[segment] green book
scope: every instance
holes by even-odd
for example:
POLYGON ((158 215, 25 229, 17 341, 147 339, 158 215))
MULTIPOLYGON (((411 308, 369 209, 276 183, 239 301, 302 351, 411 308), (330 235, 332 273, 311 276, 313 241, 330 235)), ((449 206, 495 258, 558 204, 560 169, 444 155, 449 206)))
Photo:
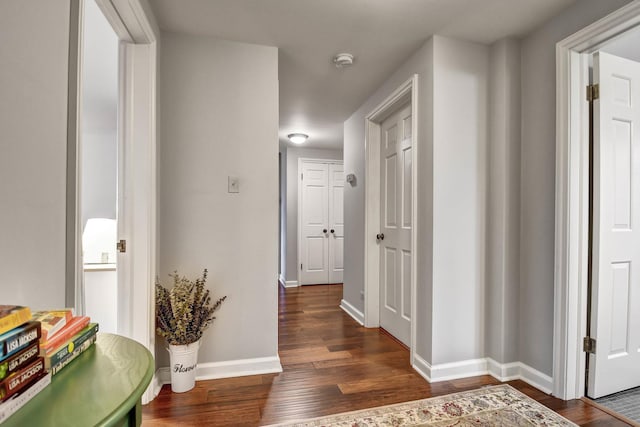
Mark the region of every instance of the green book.
POLYGON ((72 353, 68 354, 65 358, 52 367, 50 371, 53 377, 56 374, 65 367, 82 353, 91 347, 95 343, 97 335, 93 334, 85 341, 79 346, 74 349, 72 353))
POLYGON ((45 360, 45 368, 49 371, 55 366, 64 361, 73 354, 76 349, 82 346, 82 344, 97 334, 99 327, 98 323, 91 323, 84 328, 78 333, 72 337, 69 341, 51 352, 52 353, 46 355, 45 360))

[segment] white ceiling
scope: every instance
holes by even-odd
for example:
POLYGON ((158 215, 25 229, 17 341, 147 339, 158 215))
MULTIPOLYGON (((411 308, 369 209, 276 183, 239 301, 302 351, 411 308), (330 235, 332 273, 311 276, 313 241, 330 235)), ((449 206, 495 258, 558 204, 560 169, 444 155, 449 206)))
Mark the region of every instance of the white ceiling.
POLYGON ((280 141, 285 143, 287 133, 302 132, 311 135, 305 146, 319 148, 342 148, 343 123, 389 75, 413 53, 433 33, 488 44, 506 36, 522 36, 577 0, 179 0, 149 0, 162 30, 213 36, 223 39, 279 47, 280 111, 280 141), (355 64, 350 68, 336 69, 331 62, 333 56, 342 51, 355 55, 355 64))
POLYGON ((640 25, 632 30, 626 32, 619 36, 614 40, 609 42, 604 46, 600 50, 625 58, 635 61, 640 62, 640 25))

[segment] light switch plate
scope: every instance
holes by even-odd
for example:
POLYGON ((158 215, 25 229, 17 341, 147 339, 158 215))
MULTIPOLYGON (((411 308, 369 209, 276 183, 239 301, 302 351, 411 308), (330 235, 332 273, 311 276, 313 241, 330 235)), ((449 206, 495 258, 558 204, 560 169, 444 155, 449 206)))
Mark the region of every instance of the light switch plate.
POLYGON ((228 193, 239 193, 239 180, 237 177, 229 176, 228 177, 228 193))

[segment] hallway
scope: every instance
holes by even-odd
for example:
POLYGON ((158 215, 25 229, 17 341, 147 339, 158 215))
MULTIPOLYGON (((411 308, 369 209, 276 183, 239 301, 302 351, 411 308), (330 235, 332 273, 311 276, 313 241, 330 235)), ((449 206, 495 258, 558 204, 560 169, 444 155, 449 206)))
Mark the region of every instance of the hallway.
MULTIPOLYGON (((143 426, 191 425, 224 426, 256 426, 403 402, 472 389, 499 382, 489 375, 430 384, 409 367, 409 351, 385 333, 375 329, 364 329, 339 308, 342 291, 341 284, 279 289, 279 352, 284 373, 261 375, 196 382, 195 390, 182 394, 172 394, 169 385, 165 385, 157 398, 143 409, 143 426)), ((544 394, 521 381, 511 381, 511 385, 580 425, 617 426, 628 425, 581 401, 564 402, 544 394)))

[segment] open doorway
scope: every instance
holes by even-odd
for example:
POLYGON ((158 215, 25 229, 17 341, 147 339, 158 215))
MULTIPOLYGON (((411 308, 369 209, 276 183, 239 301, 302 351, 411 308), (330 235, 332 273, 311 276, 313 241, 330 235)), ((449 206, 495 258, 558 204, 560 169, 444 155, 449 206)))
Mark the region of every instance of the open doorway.
POLYGON ((118 155, 118 102, 119 70, 118 37, 94 0, 86 0, 84 10, 81 93, 82 104, 80 133, 81 206, 82 252, 85 314, 100 325, 101 332, 117 333, 118 296, 116 243, 117 237, 118 155))
POLYGON ((640 27, 636 27, 609 41, 592 54, 590 67, 591 83, 588 90, 591 144, 590 151, 590 259, 585 346, 586 354, 586 396, 635 421, 640 423, 640 278, 635 271, 640 261, 640 231, 637 225, 640 221, 640 154, 640 135, 634 131, 640 124, 640 27))
MULTIPOLYGON (((638 351, 639 343, 630 338, 636 322, 637 311, 631 307, 638 291, 638 282, 633 269, 627 269, 632 259, 618 260, 601 256, 598 239, 593 238, 593 277, 608 277, 609 287, 600 289, 603 283, 592 283, 594 288, 593 298, 588 297, 588 276, 592 274, 591 267, 589 185, 589 105, 584 94, 603 100, 602 87, 598 97, 590 84, 589 66, 592 53, 604 51, 624 34, 635 30, 640 22, 640 4, 633 2, 563 40, 557 44, 557 72, 556 237, 556 275, 553 394, 567 400, 587 395, 586 364, 588 358, 590 374, 600 368, 592 363, 599 357, 591 355, 591 351, 600 352, 610 361, 629 353, 638 351), (591 313, 599 311, 593 304, 599 295, 608 295, 610 317, 607 326, 587 316, 588 304, 592 305, 591 313), (606 333, 593 349, 591 338, 586 332, 606 333), (624 325, 629 333, 616 331, 614 336, 611 328, 615 323, 624 325), (599 275, 606 260, 609 274, 599 275), (615 301, 614 306, 627 308, 612 310, 611 304, 615 301)), ((594 194, 594 207, 601 203, 600 197, 614 196, 616 213, 613 217, 615 222, 602 227, 603 214, 611 219, 611 212, 594 210, 593 222, 611 234, 617 228, 622 231, 635 228, 636 221, 625 221, 622 214, 627 202, 636 203, 637 181, 631 178, 639 150, 629 148, 636 143, 623 128, 628 128, 631 122, 618 113, 610 116, 607 126, 610 130, 612 121, 620 122, 618 127, 614 126, 614 137, 607 147, 594 147, 594 188, 598 187, 599 194, 594 194), (612 181, 621 183, 618 190, 609 188, 605 192, 598 182, 612 181), (615 174, 607 174, 604 180, 599 174, 600 163, 615 174), (602 148, 609 150, 601 160, 602 148), (625 178, 628 191, 623 192, 625 178)), ((615 99, 618 104, 639 90, 631 80, 622 78, 614 91, 607 90, 606 97, 615 99)), ((599 133, 599 120, 595 117, 594 133, 599 133)), ((633 216, 632 210, 638 210, 628 205, 627 213, 633 216)), ((599 114, 594 105, 594 117, 599 114)), ((595 303, 603 308, 608 304, 595 303)), ((637 374, 626 372, 628 376, 637 374)))

